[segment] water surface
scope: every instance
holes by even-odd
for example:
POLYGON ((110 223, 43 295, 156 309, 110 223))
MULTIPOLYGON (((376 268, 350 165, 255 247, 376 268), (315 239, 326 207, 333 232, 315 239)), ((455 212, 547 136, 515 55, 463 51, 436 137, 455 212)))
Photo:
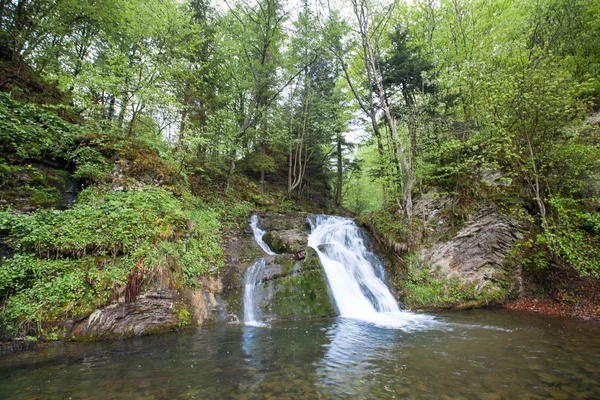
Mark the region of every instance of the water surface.
POLYGON ((414 398, 419 399, 485 399, 600 398, 600 324, 500 310, 480 310, 437 314, 434 323, 416 325, 409 329, 389 329, 363 322, 341 318, 294 322, 271 323, 269 327, 220 326, 158 336, 99 343, 70 343, 36 351, 17 353, 0 357, 0 399, 105 399, 118 398, 141 399, 298 399, 414 398))

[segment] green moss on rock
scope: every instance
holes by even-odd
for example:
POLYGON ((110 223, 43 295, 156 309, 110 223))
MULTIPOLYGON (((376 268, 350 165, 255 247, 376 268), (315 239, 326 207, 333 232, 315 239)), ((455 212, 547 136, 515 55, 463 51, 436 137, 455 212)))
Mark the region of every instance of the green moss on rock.
POLYGON ((326 279, 322 269, 317 269, 290 275, 266 283, 264 290, 272 295, 264 297, 260 305, 264 316, 268 315, 272 318, 277 319, 297 319, 333 316, 337 314, 334 306, 328 291, 326 279))

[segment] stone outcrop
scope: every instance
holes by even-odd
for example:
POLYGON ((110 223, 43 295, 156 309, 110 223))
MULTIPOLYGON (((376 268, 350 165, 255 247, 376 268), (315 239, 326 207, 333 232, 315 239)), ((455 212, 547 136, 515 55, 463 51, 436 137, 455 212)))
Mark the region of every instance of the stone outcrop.
MULTIPOLYGON (((503 303, 516 296, 522 286, 521 270, 506 259, 522 235, 523 228, 515 218, 502 214, 494 204, 480 199, 479 204, 460 205, 456 196, 450 196, 431 191, 414 202, 414 218, 403 240, 400 234, 393 240, 377 231, 377 226, 363 222, 386 252, 391 255, 391 275, 392 289, 405 306, 412 309, 469 308, 503 303)), ((502 175, 490 173, 484 176, 489 185, 503 184, 502 175)))
POLYGON ((71 335, 88 337, 101 336, 114 336, 139 335, 171 329, 179 324, 181 320, 177 304, 180 299, 179 293, 172 290, 163 289, 145 293, 137 298, 135 302, 113 304, 101 309, 97 309, 88 316, 78 321, 67 321, 67 328, 71 335))
POLYGON ((296 212, 284 214, 273 212, 258 213, 259 221, 258 226, 267 232, 291 230, 296 229, 307 233, 310 228, 307 218, 308 213, 296 212))
POLYGON ((288 254, 266 257, 267 264, 263 271, 262 275, 259 279, 260 283, 255 290, 255 297, 263 319, 267 321, 276 320, 302 319, 335 316, 337 312, 334 306, 328 290, 326 278, 315 251, 311 248, 307 248, 305 260, 299 261, 288 254))
POLYGON ((503 265, 506 257, 513 248, 516 241, 520 236, 519 227, 516 221, 508 217, 502 216, 491 208, 479 212, 471 221, 467 221, 462 228, 447 241, 439 241, 421 251, 421 256, 426 263, 441 267, 441 271, 449 277, 457 277, 464 281, 475 283, 478 293, 485 287, 491 288, 504 278, 505 271, 503 265))
POLYGON ((273 251, 279 254, 293 254, 298 259, 304 258, 305 251, 308 241, 308 236, 310 225, 308 222, 306 213, 298 213, 282 214, 271 212, 259 214, 259 225, 266 233, 263 239, 273 251))
POLYGON ((257 279, 258 284, 255 290, 255 301, 264 320, 302 319, 338 315, 329 294, 326 278, 315 251, 307 247, 309 226, 306 213, 292 213, 284 215, 272 212, 260 213, 258 226, 266 231, 264 240, 277 255, 268 257, 253 241, 251 230, 243 232, 241 236, 230 239, 228 258, 230 265, 225 273, 223 299, 226 304, 226 313, 229 317, 229 322, 242 321, 243 317, 244 274, 246 269, 261 257, 266 261, 261 274, 257 279))
POLYGON ((210 276, 202 279, 202 283, 199 289, 191 291, 189 295, 189 302, 192 313, 193 324, 198 325, 203 325, 218 322, 231 322, 230 316, 226 313, 226 305, 222 298, 222 294, 224 289, 222 280, 220 276, 210 276))

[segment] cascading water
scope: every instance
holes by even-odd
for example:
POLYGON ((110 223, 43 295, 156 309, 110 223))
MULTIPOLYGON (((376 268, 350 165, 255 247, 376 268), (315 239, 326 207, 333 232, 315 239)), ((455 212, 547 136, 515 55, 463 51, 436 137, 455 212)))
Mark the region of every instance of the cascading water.
POLYGON ((381 278, 377 276, 371 262, 376 256, 366 248, 360 229, 356 225, 351 219, 333 216, 317 215, 313 220, 309 220, 312 228, 308 241, 308 245, 316 250, 322 264, 337 307, 341 317, 365 321, 384 326, 399 327, 415 326, 427 320, 431 321, 433 317, 401 311, 395 299, 381 278))
POLYGON ((265 324, 261 322, 259 316, 260 312, 255 298, 255 291, 256 287, 260 282, 260 276, 266 264, 265 260, 262 256, 251 266, 246 271, 245 277, 244 298, 244 324, 251 326, 265 326, 265 324))
POLYGON ((275 255, 275 254, 264 241, 263 237, 266 232, 258 227, 258 215, 255 214, 251 216, 250 225, 253 231, 253 234, 256 242, 267 254, 271 255, 275 255))
MULTIPOLYGON (((251 266, 246 270, 244 282, 244 324, 250 326, 267 326, 260 319, 260 311, 258 306, 255 292, 257 287, 261 282, 261 277, 266 266, 266 261, 264 257, 261 257, 251 266)), ((265 232, 258 227, 258 215, 252 215, 250 223, 256 243, 269 255, 276 255, 263 240, 265 232)))

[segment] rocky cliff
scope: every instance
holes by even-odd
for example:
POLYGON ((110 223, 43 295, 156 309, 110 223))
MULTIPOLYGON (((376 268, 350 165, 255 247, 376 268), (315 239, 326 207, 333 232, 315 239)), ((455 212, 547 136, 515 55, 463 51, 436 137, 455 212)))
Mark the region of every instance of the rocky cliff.
POLYGON ((498 304, 515 297, 518 293, 520 285, 520 270, 509 263, 509 256, 518 239, 522 237, 522 228, 516 219, 503 214, 491 204, 481 204, 472 208, 463 219, 458 220, 453 216, 457 206, 455 198, 433 194, 421 197, 415 204, 415 215, 408 232, 396 235, 378 232, 377 223, 365 223, 384 248, 398 256, 398 267, 394 269, 394 285, 399 298, 409 309, 454 308, 477 307, 485 305, 498 304))

